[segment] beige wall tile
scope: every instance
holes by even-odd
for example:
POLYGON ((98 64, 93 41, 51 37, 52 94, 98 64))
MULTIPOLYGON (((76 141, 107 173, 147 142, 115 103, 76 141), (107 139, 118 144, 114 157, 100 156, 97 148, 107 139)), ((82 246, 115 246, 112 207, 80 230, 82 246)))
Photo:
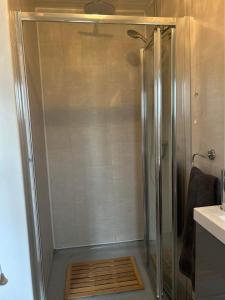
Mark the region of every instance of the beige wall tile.
MULTIPOLYGON (((60 24, 60 26, 54 26, 51 34, 51 24, 42 23, 39 28, 45 114, 52 197, 54 233, 57 248, 139 239, 143 237, 143 223, 139 220, 143 215, 141 185, 140 90, 140 69, 139 50, 143 44, 128 37, 125 31, 132 26, 104 26, 60 24)), ((144 27, 136 28, 144 33, 144 27)))

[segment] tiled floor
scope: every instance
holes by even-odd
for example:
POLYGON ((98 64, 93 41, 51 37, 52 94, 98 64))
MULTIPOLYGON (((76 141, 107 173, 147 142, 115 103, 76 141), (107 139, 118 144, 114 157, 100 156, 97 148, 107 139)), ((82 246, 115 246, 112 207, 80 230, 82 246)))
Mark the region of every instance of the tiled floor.
POLYGON ((151 284, 143 262, 143 246, 141 242, 134 242, 130 243, 126 243, 109 245, 105 246, 91 247, 87 247, 64 250, 60 250, 55 253, 51 277, 49 282, 48 295, 47 300, 64 300, 64 288, 66 271, 68 263, 89 260, 104 259, 120 257, 125 256, 135 256, 138 266, 140 272, 145 285, 145 290, 125 293, 116 294, 104 296, 98 296, 89 298, 85 298, 85 300, 129 300, 154 300, 155 298, 151 284))

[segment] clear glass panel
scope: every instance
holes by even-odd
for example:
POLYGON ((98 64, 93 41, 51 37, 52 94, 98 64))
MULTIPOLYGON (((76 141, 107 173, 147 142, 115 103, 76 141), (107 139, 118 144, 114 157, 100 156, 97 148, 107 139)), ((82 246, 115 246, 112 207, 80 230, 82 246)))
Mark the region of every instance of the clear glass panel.
POLYGON ((172 89, 173 87, 171 29, 161 32, 161 43, 157 40, 159 32, 155 33, 155 46, 153 45, 144 50, 143 54, 144 76, 144 95, 146 103, 146 140, 148 171, 148 179, 147 214, 148 239, 147 248, 149 270, 158 295, 162 295, 162 281, 164 289, 169 296, 172 296, 173 286, 173 218, 172 186, 173 182, 172 171, 172 146, 173 148, 172 137, 173 98, 172 89), (161 166, 155 163, 160 161, 160 154, 161 156, 161 166), (158 227, 161 221, 161 234, 158 227), (157 142, 159 146, 158 152, 156 146, 157 142), (161 184, 157 181, 161 178, 161 184), (159 71, 161 65, 161 76, 159 71), (161 145, 161 154, 160 152, 160 143, 161 145), (157 195, 157 187, 159 190, 157 195), (161 169, 161 177, 160 174, 160 167, 161 169))
POLYGON ((144 77, 144 93, 146 104, 146 130, 145 135, 146 140, 147 161, 146 161, 148 172, 147 171, 148 176, 147 180, 148 188, 148 193, 146 201, 147 226, 146 231, 147 229, 147 255, 148 265, 150 273, 152 283, 154 287, 156 294, 157 284, 157 246, 156 217, 156 190, 155 161, 156 160, 155 153, 155 148, 154 125, 154 45, 152 45, 143 51, 144 77))
POLYGON ((171 49, 171 28, 162 34, 161 45, 161 55, 162 61, 161 65, 162 69, 162 159, 161 163, 162 169, 162 261, 164 290, 170 295, 172 294, 173 254, 173 224, 172 219, 173 215, 172 194, 172 107, 172 88, 171 49))
POLYGON ((89 244, 98 244, 129 240, 143 239, 143 222, 141 167, 141 146, 140 129, 141 125, 140 102, 140 70, 139 53, 142 42, 135 40, 126 34, 129 29, 136 30, 144 35, 146 26, 103 24, 79 24, 59 22, 39 22, 38 27, 40 56, 43 84, 43 98, 47 140, 47 145, 51 191, 53 198, 53 222, 55 241, 59 248, 89 244), (67 205, 62 205, 65 200, 67 205))

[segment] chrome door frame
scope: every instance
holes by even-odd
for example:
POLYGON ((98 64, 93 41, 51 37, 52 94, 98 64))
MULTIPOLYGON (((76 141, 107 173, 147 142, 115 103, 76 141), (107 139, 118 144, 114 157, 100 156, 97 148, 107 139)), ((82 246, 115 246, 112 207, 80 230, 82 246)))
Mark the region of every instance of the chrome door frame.
POLYGON ((148 141, 147 118, 147 95, 145 83, 145 54, 146 48, 141 48, 140 51, 141 73, 141 126, 142 146, 141 144, 142 152, 142 175, 143 185, 142 192, 144 212, 144 218, 145 222, 144 231, 145 253, 146 265, 149 266, 148 243, 149 245, 149 185, 148 180, 149 176, 148 159, 148 141))
MULTIPOLYGON (((17 111, 21 145, 21 151, 23 163, 24 184, 26 195, 26 203, 28 203, 27 214, 27 218, 29 226, 30 247, 32 272, 34 292, 34 296, 35 300, 46 300, 46 295, 42 267, 42 251, 37 198, 36 173, 34 162, 33 147, 30 113, 25 58, 22 23, 25 22, 53 22, 76 23, 103 24, 136 25, 157 26, 167 26, 176 27, 176 18, 139 17, 135 16, 122 16, 92 15, 65 13, 55 13, 25 12, 15 11, 12 19, 14 23, 16 35, 16 45, 13 49, 14 64, 15 70, 15 84, 17 111)), ((159 240, 161 242, 161 226, 159 222, 158 226, 159 240)), ((156 168, 160 168, 160 158, 158 157, 156 168)), ((158 204, 157 214, 160 215, 160 201, 158 204)), ((157 263, 160 268, 162 267, 160 258, 157 263)), ((144 103, 142 103, 142 113, 145 111, 144 103)), ((162 287, 162 283, 159 276, 160 286, 162 287)), ((161 98, 161 92, 157 95, 161 98)), ((157 85, 162 83, 158 80, 157 85)), ((160 134, 157 129, 156 135, 160 134)), ((156 66, 159 67, 159 60, 156 66)), ((158 192, 160 196, 159 185, 158 192)), ((143 162, 147 162, 144 158, 143 162)), ((142 96, 144 94, 142 89, 142 96)))
POLYGON ((43 274, 43 270, 42 247, 40 230, 39 219, 38 199, 37 192, 36 169, 35 169, 32 131, 29 98, 26 67, 23 34, 22 23, 20 13, 17 12, 10 15, 11 19, 15 26, 12 34, 15 41, 12 51, 14 68, 14 87, 16 100, 17 116, 18 128, 19 126, 20 143, 24 181, 25 199, 26 204, 27 222, 29 239, 30 255, 34 300, 46 300, 46 295, 45 282, 43 274))
POLYGON ((132 25, 142 25, 165 26, 176 26, 176 18, 165 18, 153 17, 133 16, 111 15, 98 15, 94 14, 92 15, 84 14, 62 13, 37 12, 36 12, 16 12, 19 14, 21 21, 33 21, 52 22, 87 23, 109 24, 132 25))
POLYGON ((161 59, 161 31, 159 26, 154 32, 154 125, 155 147, 155 173, 156 195, 156 226, 157 238, 156 236, 157 243, 156 247, 157 251, 156 259, 157 271, 156 269, 157 285, 157 298, 161 300, 163 295, 163 281, 162 258, 162 82, 161 59))
POLYGON ((172 252, 173 250, 172 263, 172 299, 176 299, 177 295, 177 276, 176 272, 177 268, 176 266, 177 258, 177 204, 177 158, 176 154, 177 142, 176 136, 177 126, 177 104, 176 87, 177 89, 176 74, 176 29, 172 27, 171 32, 171 125, 172 133, 171 131, 172 149, 172 153, 171 157, 172 163, 172 172, 171 176, 172 180, 172 223, 173 241, 173 245, 172 252))

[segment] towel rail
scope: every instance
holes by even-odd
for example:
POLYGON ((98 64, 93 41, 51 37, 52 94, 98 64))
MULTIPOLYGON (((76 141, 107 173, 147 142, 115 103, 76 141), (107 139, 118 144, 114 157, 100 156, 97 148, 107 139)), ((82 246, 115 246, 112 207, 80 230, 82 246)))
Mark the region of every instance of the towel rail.
POLYGON ((192 156, 192 164, 194 164, 195 160, 195 158, 196 156, 201 157, 205 159, 208 159, 212 161, 215 160, 216 156, 216 151, 214 149, 210 149, 210 151, 209 149, 207 155, 204 155, 200 153, 194 153, 192 156))

